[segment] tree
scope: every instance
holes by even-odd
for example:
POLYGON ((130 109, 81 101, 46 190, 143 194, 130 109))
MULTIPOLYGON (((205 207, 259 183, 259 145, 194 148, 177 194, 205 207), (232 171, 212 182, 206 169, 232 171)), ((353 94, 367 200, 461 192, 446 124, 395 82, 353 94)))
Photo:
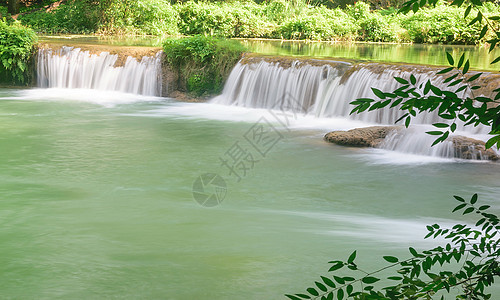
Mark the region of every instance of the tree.
MULTIPOLYGON (((330 261, 331 266, 329 270, 334 276, 323 276, 304 292, 286 296, 291 300, 306 299, 319 299, 326 300, 350 298, 357 299, 430 299, 438 294, 444 300, 444 294, 449 293, 452 287, 461 287, 457 299, 490 299, 487 289, 500 275, 500 222, 498 216, 489 212, 489 205, 477 205, 478 195, 474 194, 468 201, 458 195, 453 197, 460 203, 452 210, 464 214, 476 213, 477 219, 475 225, 457 224, 450 228, 443 228, 437 224, 427 226, 428 233, 425 238, 434 238, 441 237, 448 241, 445 245, 419 252, 410 246, 409 250, 410 258, 402 260, 390 255, 382 257, 388 264, 381 269, 371 272, 364 271, 356 263, 356 250, 345 260, 330 261), (393 283, 388 285, 381 284, 380 272, 389 270, 396 271, 386 279, 393 283), (339 273, 347 269, 355 275, 347 275, 339 273)), ((438 137, 433 144, 442 142, 457 129, 457 123, 461 122, 466 126, 477 126, 481 124, 489 127, 492 136, 486 144, 487 149, 495 145, 500 149, 500 88, 493 91, 493 99, 473 94, 480 87, 472 84, 482 73, 469 74, 470 63, 463 54, 457 60, 447 53, 450 66, 437 73, 448 76, 444 81, 447 85, 447 90, 441 89, 430 82, 420 83, 413 74, 408 78, 394 78, 402 86, 392 92, 385 92, 372 88, 377 100, 365 98, 355 100, 351 103, 355 106, 351 113, 357 113, 389 107, 402 110, 404 114, 397 122, 404 120, 405 126, 409 126, 413 117, 420 113, 437 112, 445 121, 433 124, 438 129, 427 133, 438 137)), ((480 39, 486 36, 489 30, 493 32, 492 38, 487 41, 492 51, 500 41, 500 32, 497 27, 500 16, 485 17, 481 10, 482 3, 478 0, 470 0, 465 11, 465 18, 473 11, 477 15, 468 26, 478 22, 483 24, 480 39)), ((400 11, 405 13, 411 10, 415 12, 428 3, 433 6, 438 0, 411 0, 402 5, 400 11)), ((464 5, 464 0, 456 0, 451 4, 459 6, 464 5)), ((492 64, 500 61, 500 57, 493 59, 492 64)))
POLYGON ((10 13, 12 15, 18 14, 20 11, 20 0, 9 0, 7 1, 8 7, 8 13, 10 13))

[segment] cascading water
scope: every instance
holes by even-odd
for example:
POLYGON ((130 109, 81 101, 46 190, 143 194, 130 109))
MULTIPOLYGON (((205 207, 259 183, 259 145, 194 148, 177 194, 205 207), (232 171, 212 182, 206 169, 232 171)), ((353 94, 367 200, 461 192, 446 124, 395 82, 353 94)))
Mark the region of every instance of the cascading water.
POLYGON ((161 57, 159 52, 155 57, 143 57, 140 62, 132 57, 128 57, 123 67, 114 67, 119 56, 103 52, 98 55, 70 47, 63 47, 57 51, 49 49, 40 49, 38 53, 37 75, 39 87, 46 88, 73 88, 91 89, 123 92, 147 96, 160 96, 162 87, 161 72, 161 57))
MULTIPOLYGON (((446 85, 442 77, 434 75, 433 69, 425 67, 421 68, 406 66, 396 67, 380 64, 364 64, 352 65, 345 63, 326 62, 322 65, 311 65, 303 62, 295 61, 288 67, 282 67, 279 63, 262 60, 255 62, 241 62, 236 65, 229 77, 221 95, 213 99, 212 103, 258 108, 274 108, 277 102, 288 93, 308 114, 321 118, 339 117, 357 120, 372 124, 378 124, 393 125, 402 115, 401 111, 389 108, 349 115, 353 107, 349 103, 359 98, 377 98, 373 92, 372 87, 385 91, 393 91, 402 85, 393 79, 396 76, 408 79, 414 73, 418 83, 424 83, 431 79, 432 84, 446 91, 446 85)), ((394 131, 380 147, 389 150, 422 155, 445 157, 451 158, 456 157, 454 152, 453 143, 449 141, 430 147, 435 137, 425 134, 418 124, 446 123, 437 113, 423 113, 413 118, 412 123, 417 125, 409 131, 394 131)), ((487 134, 487 127, 463 127, 459 124, 459 130, 467 130, 467 134, 487 134)))
POLYGON ((340 63, 335 66, 328 65, 318 66, 312 66, 308 64, 303 64, 298 61, 292 62, 290 68, 284 68, 277 64, 269 63, 263 60, 255 64, 237 64, 231 73, 224 88, 223 94, 212 101, 220 104, 259 108, 272 108, 276 106, 276 101, 290 95, 300 104, 301 108, 308 109, 315 103, 317 96, 322 90, 322 83, 334 80, 343 74, 348 65, 344 63, 340 63))

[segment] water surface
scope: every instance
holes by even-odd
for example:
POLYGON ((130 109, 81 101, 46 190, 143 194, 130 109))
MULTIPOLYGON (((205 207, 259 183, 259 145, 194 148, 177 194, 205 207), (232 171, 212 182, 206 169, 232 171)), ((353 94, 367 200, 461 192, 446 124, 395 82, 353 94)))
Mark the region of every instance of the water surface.
POLYGON ((498 212, 497 196, 500 192, 500 165, 491 163, 474 163, 450 160, 434 160, 383 151, 346 148, 324 143, 321 138, 327 129, 350 128, 359 125, 340 119, 298 119, 288 127, 282 127, 267 110, 227 107, 210 104, 184 104, 165 98, 133 96, 111 92, 106 93, 65 90, 16 90, 0 89, 0 141, 2 148, 0 159, 0 238, 2 249, 0 260, 0 288, 3 297, 48 299, 65 298, 264 299, 282 299, 284 293, 299 292, 328 270, 327 260, 346 257, 356 248, 360 262, 369 270, 383 264, 381 255, 391 254, 405 256, 409 245, 421 248, 434 245, 433 241, 424 241, 425 224, 437 222, 453 224, 459 216, 449 213, 455 203, 451 195, 458 194, 467 197, 478 191, 481 203, 490 204, 498 212), (260 118, 267 120, 283 136, 264 157, 253 152, 255 164, 239 182, 220 162, 236 142, 247 151, 253 151, 245 136, 260 118), (227 182, 227 194, 221 205, 211 208, 202 207, 192 199, 192 188, 195 178, 205 172, 219 173, 227 182))

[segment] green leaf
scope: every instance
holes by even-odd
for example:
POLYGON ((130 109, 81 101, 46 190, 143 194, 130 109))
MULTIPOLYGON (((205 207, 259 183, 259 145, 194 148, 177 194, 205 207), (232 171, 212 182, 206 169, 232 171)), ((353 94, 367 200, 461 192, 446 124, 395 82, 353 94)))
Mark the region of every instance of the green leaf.
POLYGON ((330 266, 329 272, 332 272, 340 269, 345 265, 341 262, 339 262, 335 264, 331 267, 330 266))
POLYGON ((405 127, 408 128, 410 124, 411 120, 411 118, 412 117, 408 116, 405 121, 405 127))
POLYGON ((465 53, 463 53, 460 58, 458 62, 457 67, 458 69, 461 68, 462 65, 464 61, 465 57, 465 53))
POLYGON ((472 7, 472 6, 473 5, 469 5, 466 9, 464 13, 464 18, 465 20, 471 11, 472 7))
POLYGON ((486 24, 482 29, 480 35, 478 39, 482 39, 486 34, 488 30, 488 26, 486 24))
POLYGON ((375 277, 369 276, 367 276, 362 278, 362 282, 366 284, 371 284, 376 282, 380 280, 380 279, 375 277))
POLYGON ((349 257, 347 261, 349 263, 353 263, 356 257, 356 251, 354 251, 349 257))
POLYGON ((476 193, 471 197, 471 201, 470 202, 472 205, 476 203, 478 199, 478 194, 476 193))
POLYGON ((410 76, 410 81, 412 85, 415 85, 416 83, 416 79, 414 75, 412 73, 410 76))
POLYGON ((308 288, 307 291, 308 292, 312 295, 314 296, 318 296, 319 294, 319 292, 315 289, 311 287, 312 288, 308 288))
POLYGON ((433 135, 441 135, 444 133, 441 131, 429 131, 425 133, 428 133, 426 134, 433 135))
POLYGON ((325 284, 332 288, 336 288, 336 286, 334 282, 330 279, 326 277, 322 276, 321 277, 321 278, 325 284))
POLYGON ((321 283, 316 281, 315 283, 318 288, 322 291, 325 292, 327 291, 327 287, 321 283))
POLYGON ((444 74, 449 72, 453 70, 455 68, 453 67, 450 67, 443 69, 436 73, 439 74, 444 74))
POLYGON ((472 207, 468 207, 468 208, 464 210, 463 215, 468 214, 474 211, 474 208, 472 207))
POLYGON ((340 300, 342 300, 344 296, 344 293, 343 289, 339 289, 337 292, 337 298, 340 300))
MULTIPOLYGON (((431 85, 430 80, 428 80, 425 85, 424 90, 424 94, 428 94, 429 90, 430 92, 431 85)), ((452 67, 451 69, 453 69, 452 67)))
POLYGON ((465 63, 463 70, 463 74, 466 74, 468 71, 470 66, 468 58, 467 61, 465 63))
POLYGON ((383 92, 378 89, 374 88, 371 88, 371 89, 377 97, 381 99, 385 99, 386 97, 383 92))
POLYGON ((302 298, 297 297, 297 296, 286 294, 285 296, 292 300, 301 300, 302 298))
POLYGON ((333 276, 335 281, 339 283, 340 284, 344 284, 345 282, 343 278, 341 278, 343 277, 333 276))
POLYGON ((452 56, 449 52, 446 52, 447 59, 449 63, 449 64, 453 66, 454 64, 454 60, 452 56))
POLYGON ((399 261, 397 257, 391 256, 383 256, 383 259, 390 263, 397 263, 399 261))
POLYGON ((478 73, 470 77, 467 81, 470 82, 475 80, 479 78, 482 74, 483 73, 478 73))
MULTIPOLYGON (((497 144, 498 137, 493 137, 491 138, 486 142, 485 147, 487 149, 491 148, 496 142, 497 144)), ((500 93, 499 94, 500 96, 500 93)))
POLYGON ((398 82, 402 84, 408 84, 408 81, 400 77, 394 77, 394 79, 398 82))
POLYGON ((500 62, 500 56, 496 57, 490 64, 494 64, 498 62, 499 60, 500 62))
POLYGON ((440 96, 442 95, 442 91, 438 88, 432 85, 430 87, 432 91, 435 95, 440 96))
POLYGON ((441 128, 445 128, 449 127, 449 124, 443 123, 436 123, 432 124, 434 127, 441 128))
POLYGON ((459 210, 463 208, 468 204, 465 203, 463 203, 459 205, 454 208, 452 212, 454 212, 459 210))
POLYGON ((484 205, 482 206, 481 206, 477 209, 480 210, 485 210, 491 207, 488 205, 484 205))
POLYGON ((415 257, 416 256, 418 256, 418 252, 412 247, 409 247, 409 250, 411 254, 415 257))
POLYGON ((419 10, 419 6, 418 3, 414 3, 412 7, 413 12, 415 13, 419 10))
POLYGON ((466 89, 468 87, 465 85, 461 86, 454 92, 457 93, 458 93, 466 89))

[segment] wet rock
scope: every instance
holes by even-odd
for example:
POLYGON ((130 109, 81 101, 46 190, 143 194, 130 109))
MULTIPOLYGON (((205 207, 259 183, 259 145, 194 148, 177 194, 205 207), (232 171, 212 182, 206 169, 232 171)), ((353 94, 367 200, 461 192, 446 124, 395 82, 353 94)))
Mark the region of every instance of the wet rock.
POLYGON ((389 133, 395 130, 400 130, 404 127, 396 126, 371 126, 373 127, 357 128, 347 131, 333 131, 326 134, 324 138, 326 141, 340 145, 358 147, 377 147, 389 133))
POLYGON ((485 142, 471 138, 462 136, 454 136, 450 138, 453 144, 455 156, 457 158, 463 159, 486 160, 496 161, 500 159, 500 156, 492 149, 486 149, 485 142))
MULTIPOLYGON (((356 147, 379 147, 389 133, 393 132, 396 130, 404 130, 404 127, 400 126, 374 126, 372 127, 358 128, 347 131, 335 131, 327 133, 324 138, 326 141, 340 145, 356 147)), ((463 159, 496 161, 500 160, 500 155, 496 153, 493 149, 486 149, 485 142, 475 139, 463 136, 453 136, 448 139, 452 142, 455 158, 463 159)))

